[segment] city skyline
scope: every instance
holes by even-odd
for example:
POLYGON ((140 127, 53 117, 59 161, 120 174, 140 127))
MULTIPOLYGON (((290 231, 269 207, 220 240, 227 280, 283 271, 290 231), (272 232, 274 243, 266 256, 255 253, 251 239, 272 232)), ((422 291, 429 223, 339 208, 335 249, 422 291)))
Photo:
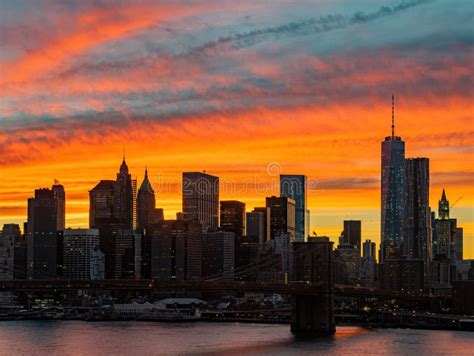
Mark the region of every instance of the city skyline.
POLYGON ((236 12, 229 1, 218 7, 207 2, 166 5, 150 2, 95 5, 93 1, 70 7, 47 1, 39 9, 15 2, 2 3, 0 62, 0 93, 4 99, 0 104, 0 223, 23 223, 26 219, 27 201, 35 188, 50 187, 55 178, 66 188, 66 227, 88 227, 88 192, 102 179, 115 179, 124 144, 131 177, 141 183, 145 166, 156 195, 156 206, 164 209, 165 218, 173 218, 181 208, 180 180, 182 171, 205 171, 239 187, 259 176, 266 185, 274 182, 274 191, 262 194, 251 186, 243 196, 222 191, 219 199, 245 201, 247 211, 263 205, 265 196, 278 195, 278 176, 269 175, 268 166, 276 162, 281 174, 305 174, 317 187, 308 191, 308 207, 311 212, 311 230, 338 240, 343 220, 362 220, 362 238, 380 243, 380 142, 390 134, 390 95, 395 92, 397 133, 406 142, 405 156, 430 158, 430 208, 435 210, 444 187, 452 206, 451 213, 464 229, 465 259, 474 257, 474 213, 472 102, 472 8, 466 0, 448 4, 438 1, 361 1, 347 3, 316 1, 297 4, 284 1, 257 4, 244 1, 236 12), (161 182, 172 182, 170 191, 161 191, 161 182))

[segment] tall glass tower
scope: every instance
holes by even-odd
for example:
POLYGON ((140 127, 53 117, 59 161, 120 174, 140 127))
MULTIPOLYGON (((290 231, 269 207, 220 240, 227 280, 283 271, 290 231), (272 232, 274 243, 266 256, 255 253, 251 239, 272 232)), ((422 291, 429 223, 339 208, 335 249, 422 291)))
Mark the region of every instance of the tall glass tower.
POLYGON ((405 203, 405 191, 406 187, 405 170, 405 143, 399 136, 395 136, 394 125, 394 97, 392 94, 392 132, 391 136, 387 136, 381 145, 382 150, 381 165, 381 235, 382 251, 381 258, 385 259, 385 246, 392 245, 397 249, 401 248, 403 229, 403 222, 405 203))
POLYGON ((295 202, 296 207, 295 226, 296 241, 304 242, 309 234, 310 225, 309 222, 309 211, 307 208, 307 177, 304 175, 280 175, 280 196, 292 198, 295 202))

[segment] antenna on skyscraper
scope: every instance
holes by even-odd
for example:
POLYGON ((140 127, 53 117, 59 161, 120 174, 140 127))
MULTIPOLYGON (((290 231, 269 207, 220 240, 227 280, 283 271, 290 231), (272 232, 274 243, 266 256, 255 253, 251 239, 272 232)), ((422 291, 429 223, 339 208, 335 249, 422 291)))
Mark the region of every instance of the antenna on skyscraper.
POLYGON ((125 145, 123 145, 123 161, 125 161, 125 145))
POLYGON ((392 133, 392 140, 394 137, 394 128, 395 130, 394 121, 394 94, 392 94, 392 127, 391 125, 392 133))

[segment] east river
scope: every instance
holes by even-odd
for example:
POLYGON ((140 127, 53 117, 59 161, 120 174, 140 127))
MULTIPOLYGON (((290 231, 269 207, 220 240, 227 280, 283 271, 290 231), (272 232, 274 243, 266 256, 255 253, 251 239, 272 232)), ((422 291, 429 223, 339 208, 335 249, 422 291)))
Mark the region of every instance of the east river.
POLYGON ((408 329, 382 329, 368 330, 356 327, 337 327, 337 333, 332 337, 308 340, 296 339, 290 332, 288 325, 245 324, 241 323, 208 323, 204 322, 186 323, 132 322, 35 321, 2 321, 0 325, 0 355, 134 355, 181 354, 223 354, 228 355, 271 354, 372 355, 474 355, 474 332, 412 330, 408 329))

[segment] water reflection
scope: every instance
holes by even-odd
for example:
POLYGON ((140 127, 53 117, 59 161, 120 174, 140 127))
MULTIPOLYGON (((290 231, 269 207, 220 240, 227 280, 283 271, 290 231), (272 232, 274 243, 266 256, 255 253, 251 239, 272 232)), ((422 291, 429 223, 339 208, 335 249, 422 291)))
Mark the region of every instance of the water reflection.
POLYGON ((436 354, 440 353, 462 355, 474 354, 474 333, 464 332, 415 330, 401 329, 370 330, 354 327, 338 327, 336 334, 330 337, 323 337, 315 339, 301 339, 293 337, 287 325, 274 325, 227 323, 184 323, 174 324, 146 322, 102 322, 92 323, 73 321, 43 321, 0 322, 0 354, 39 355, 59 354, 64 355, 99 355, 110 354, 117 355, 144 354, 148 355, 165 354, 269 354, 325 354, 336 355, 385 354, 389 355, 412 354, 436 354))

